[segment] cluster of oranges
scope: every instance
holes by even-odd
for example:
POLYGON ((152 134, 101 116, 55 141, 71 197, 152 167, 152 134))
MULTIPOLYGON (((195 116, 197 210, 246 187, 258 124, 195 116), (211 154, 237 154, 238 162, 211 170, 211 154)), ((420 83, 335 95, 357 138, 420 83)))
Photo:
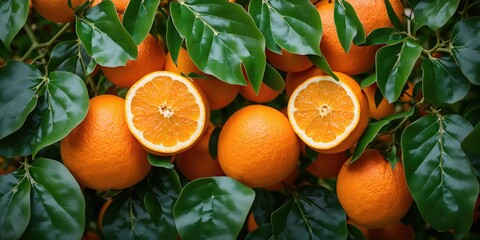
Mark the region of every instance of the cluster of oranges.
MULTIPOLYGON (((106 94, 91 98, 87 117, 61 143, 61 156, 65 165, 81 185, 97 190, 122 189, 135 185, 147 175, 151 167, 147 159, 147 153, 164 156, 170 156, 182 174, 190 180, 211 176, 227 175, 250 187, 278 190, 293 184, 299 172, 299 160, 307 146, 319 153, 317 159, 305 169, 311 174, 319 178, 337 178, 336 193, 350 221, 361 228, 378 229, 394 226, 406 213, 413 200, 408 190, 401 161, 393 168, 379 150, 369 149, 353 164, 348 164, 350 152, 365 130, 370 119, 380 119, 395 112, 395 105, 383 99, 379 105, 374 102, 378 88, 375 83, 363 89, 352 76, 371 71, 378 46, 352 46, 346 54, 338 39, 333 18, 334 1, 320 0, 315 5, 322 19, 323 34, 320 48, 339 81, 325 74, 306 57, 282 50, 281 55, 266 50, 267 62, 285 74, 285 93, 280 93, 262 83, 257 95, 249 82, 244 86, 228 84, 213 76, 201 72, 191 60, 186 49, 181 48, 175 63, 161 40, 149 35, 138 46, 138 58, 120 67, 101 67, 104 76, 116 86, 129 89, 125 98, 106 94), (225 108, 240 96, 250 103, 228 117, 222 126, 215 126, 210 121, 210 111, 225 108), (215 127, 221 127, 217 148, 218 152, 216 160, 211 155, 209 149, 210 140, 215 127), (288 98, 288 104, 281 110, 265 105, 283 94, 288 98)), ((367 34, 378 28, 391 26, 383 0, 359 0, 350 1, 364 27, 367 34)), ((73 13, 64 1, 32 0, 33 6, 43 17, 56 22, 68 22, 73 20, 73 13), (64 11, 55 10, 55 4, 64 11)), ((393 8, 400 18, 403 10, 401 0, 390 0, 393 8)), ((113 1, 119 13, 123 13, 129 1, 113 1)), ((82 4, 86 0, 72 0, 72 7, 82 4)))

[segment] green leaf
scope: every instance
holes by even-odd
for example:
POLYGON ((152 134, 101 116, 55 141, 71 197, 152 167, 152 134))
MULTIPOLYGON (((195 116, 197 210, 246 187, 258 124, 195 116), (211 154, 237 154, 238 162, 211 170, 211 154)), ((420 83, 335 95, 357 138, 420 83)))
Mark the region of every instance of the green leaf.
POLYGON ((463 99, 468 93, 470 87, 470 83, 466 77, 461 72, 459 68, 451 57, 443 57, 445 58, 425 59, 422 63, 422 70, 423 74, 422 79, 422 91, 426 101, 437 107, 447 104, 453 104, 463 99))
POLYGON ((465 113, 464 118, 468 121, 473 125, 478 125, 476 124, 480 123, 480 105, 479 105, 470 109, 465 113))
POLYGON ((363 89, 375 83, 376 83, 376 74, 371 74, 361 81, 360 86, 363 89))
POLYGON ((209 239, 213 238, 220 239, 235 239, 239 233, 244 223, 255 196, 255 192, 234 179, 227 177, 212 177, 198 179, 190 182, 184 187, 174 207, 174 213, 175 223, 180 235, 181 239, 187 240, 192 239, 209 239))
MULTIPOLYGON (((320 17, 315 7, 307 0, 255 0, 253 6, 249 6, 249 10, 252 17, 255 22, 264 35, 267 41, 272 41, 272 37, 274 42, 267 43, 267 46, 277 45, 289 52, 302 55, 321 55, 319 46, 322 33, 322 27, 320 17)), ((274 52, 279 49, 273 48, 274 52)))
POLYGON ((372 31, 366 38, 365 42, 359 45, 363 45, 367 46, 372 45, 377 45, 386 44, 390 45, 405 41, 407 37, 406 35, 400 32, 396 32, 393 28, 377 28, 372 31))
POLYGON ((263 82, 270 88, 281 93, 284 90, 285 86, 285 82, 283 78, 279 72, 274 68, 271 65, 267 64, 263 78, 263 82))
POLYGON ((386 46, 379 49, 376 55, 376 64, 377 83, 384 97, 391 103, 398 99, 418 58, 422 51, 422 47, 412 39, 407 39, 405 42, 392 45, 386 46))
POLYGON ((0 139, 2 139, 20 128, 25 122, 29 113, 33 111, 37 103, 38 99, 40 93, 37 86, 42 82, 42 74, 35 66, 27 64, 23 62, 14 60, 15 61, 8 61, 6 65, 0 68, 0 102, 3 104, 0 104, 0 139))
POLYGON ((275 200, 273 196, 271 191, 266 190, 262 188, 256 188, 255 190, 254 188, 255 194, 255 198, 251 208, 251 212, 253 213, 256 223, 260 226, 270 222, 270 217, 274 209, 275 200))
MULTIPOLYGON (((402 22, 396 14, 396 13, 392 6, 391 5, 390 0, 384 0, 384 1, 387 11, 388 16, 390 21, 397 30, 403 30, 404 28, 404 26, 402 22)), ((403 14, 403 11, 402 13, 399 14, 403 14)))
POLYGON ((308 186, 299 190, 290 201, 286 203, 272 214, 272 222, 273 234, 275 239, 347 239, 347 233, 346 215, 343 209, 335 195, 324 187, 318 186, 308 186))
POLYGON ((480 85, 480 71, 478 67, 480 64, 480 17, 472 17, 470 18, 464 19, 456 23, 452 31, 452 35, 450 45, 453 57, 457 63, 460 68, 462 72, 469 80, 473 84, 480 85))
POLYGON ((456 239, 464 238, 472 225, 472 214, 477 197, 479 185, 474 172, 466 155, 460 146, 463 140, 472 129, 470 123, 458 115, 451 115, 443 116, 429 115, 421 118, 408 126, 404 131, 401 138, 403 161, 407 183, 410 191, 423 218, 435 229, 439 231, 455 230, 456 239))
POLYGON ((76 32, 78 37, 85 47, 88 54, 94 58, 96 62, 102 66, 113 67, 124 66, 128 60, 136 59, 138 52, 137 46, 132 38, 121 24, 115 8, 111 1, 102 1, 101 3, 87 10, 83 16, 76 16, 76 32))
POLYGON ((331 76, 335 79, 338 80, 338 78, 334 73, 330 67, 327 61, 323 55, 318 56, 316 55, 308 55, 308 58, 313 62, 315 66, 319 68, 326 73, 331 76))
POLYGON ((245 240, 268 240, 273 239, 273 235, 272 228, 270 223, 268 223, 258 227, 258 228, 251 232, 246 236, 245 240))
POLYGON ((266 47, 271 51, 278 54, 281 54, 281 47, 276 43, 274 39, 270 22, 270 10, 267 4, 265 4, 263 0, 251 0, 248 5, 248 11, 257 26, 262 33, 265 39, 266 47))
POLYGON ((166 169, 162 168, 153 170, 147 178, 133 187, 125 190, 115 197, 105 212, 102 222, 102 229, 106 239, 157 239, 160 235, 162 239, 177 239, 177 233, 174 224, 172 210, 181 188, 177 173, 172 169, 166 169))
POLYGON ((127 7, 123 16, 123 25, 127 31, 132 37, 136 44, 139 45, 145 39, 149 32, 153 24, 156 12, 160 2, 160 0, 145 0, 141 1, 129 1, 128 7, 127 7))
POLYGON ((454 15, 457 10, 460 0, 428 0, 426 1, 420 1, 415 5, 414 10, 415 20, 416 24, 415 27, 415 31, 421 27, 426 25, 432 30, 436 31, 446 24, 449 19, 454 15))
POLYGON ((172 163, 172 156, 160 156, 148 153, 147 157, 149 162, 152 166, 165 168, 169 169, 173 169, 174 165, 172 163))
POLYGON ((87 76, 94 71, 96 64, 94 60, 89 56, 84 47, 79 41, 75 40, 71 40, 58 43, 52 50, 48 64, 48 72, 59 71, 66 71, 74 73, 78 76, 83 79, 87 76))
POLYGON ((166 42, 168 49, 174 63, 177 64, 178 53, 179 53, 181 46, 182 48, 183 39, 178 32, 175 27, 172 20, 171 15, 170 15, 167 20, 166 42))
POLYGON ((43 95, 38 99, 38 103, 35 109, 27 118, 24 125, 19 130, 8 136, 0 141, 0 155, 12 157, 15 156, 25 156, 31 154, 35 157, 36 153, 45 147, 57 142, 62 139, 76 126, 85 118, 88 108, 89 101, 88 94, 85 84, 79 77, 72 73, 68 72, 52 72, 49 77, 40 78, 43 95))
POLYGON ((20 239, 30 220, 31 211, 30 206, 30 198, 31 186, 26 177, 24 177, 25 173, 25 169, 23 167, 12 173, 4 175, 0 175, 0 209, 3 209, 0 212, 0 239, 11 240, 20 239))
POLYGON ((209 148, 209 152, 212 158, 213 159, 217 159, 218 140, 221 130, 221 128, 215 128, 212 132, 210 136, 208 148, 209 148))
POLYGON ((12 41, 25 24, 28 17, 29 7, 29 0, 2 0, 0 3, 0 26, 2 26, 0 29, 0 39, 6 48, 10 50, 10 45, 12 41))
POLYGON ((351 4, 346 1, 340 0, 335 0, 334 7, 334 21, 337 32, 338 38, 345 52, 348 53, 352 44, 352 40, 356 39, 355 40, 356 43, 361 43, 365 41, 365 32, 363 27, 354 9, 351 4))
POLYGON ((265 40, 263 36, 256 26, 252 19, 240 5, 223 0, 185 0, 187 1, 173 2, 170 3, 170 11, 175 27, 186 42, 188 52, 194 63, 202 72, 213 75, 218 78, 228 83, 233 84, 246 85, 246 80, 242 71, 242 66, 245 68, 246 74, 253 87, 256 92, 259 90, 265 70, 266 58, 264 50, 265 48, 265 40))
POLYGON ((480 154, 479 144, 480 142, 480 124, 477 124, 473 130, 468 134, 462 142, 461 146, 464 151, 470 153, 480 154))
POLYGON ((348 230, 348 240, 367 240, 365 236, 364 235, 361 230, 356 227, 352 225, 348 224, 347 226, 348 230))
POLYGON ((44 158, 39 158, 34 160, 32 164, 26 167, 28 174, 25 176, 29 179, 31 186, 31 217, 30 222, 23 236, 24 239, 34 239, 40 237, 47 239, 80 239, 84 232, 85 226, 85 200, 79 185, 64 165, 57 161, 44 158))

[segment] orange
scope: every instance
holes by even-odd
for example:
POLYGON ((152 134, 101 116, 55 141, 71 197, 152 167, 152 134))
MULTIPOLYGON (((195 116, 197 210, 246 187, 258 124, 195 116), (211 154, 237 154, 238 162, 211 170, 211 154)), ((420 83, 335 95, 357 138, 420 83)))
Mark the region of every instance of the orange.
POLYGON ((342 73, 336 72, 339 82, 328 75, 316 76, 309 79, 297 87, 291 96, 288 102, 288 118, 294 130, 303 142, 311 148, 319 152, 330 153, 334 153, 343 151, 353 146, 360 137, 368 124, 369 116, 368 102, 358 83, 350 77, 342 73))
POLYGON ((258 225, 254 217, 254 216, 253 212, 250 212, 247 219, 247 231, 250 232, 251 232, 257 229, 258 227, 258 225))
POLYGON ((178 167, 182 173, 187 179, 192 180, 199 178, 205 177, 216 176, 223 176, 224 174, 219 164, 217 159, 213 159, 209 151, 209 144, 210 138, 212 133, 215 128, 213 124, 209 124, 206 131, 200 139, 193 147, 186 151, 182 153, 175 156, 175 161, 178 167))
POLYGON ((177 62, 177 66, 173 61, 169 52, 167 55, 165 65, 165 70, 183 74, 188 75, 192 73, 199 74, 205 76, 204 78, 193 78, 197 85, 202 89, 206 96, 210 105, 211 110, 215 110, 223 108, 230 104, 235 98, 238 94, 239 88, 241 86, 237 85, 229 84, 213 76, 202 73, 193 62, 189 56, 187 50, 183 48, 181 48, 178 55, 177 62))
POLYGON ((147 175, 151 167, 147 159, 147 154, 139 143, 130 132, 126 123, 124 113, 124 99, 113 95, 100 95, 91 99, 89 108, 85 119, 66 136, 61 142, 60 146, 61 156, 64 164, 81 185, 97 190, 122 189, 130 187, 139 182, 147 175))
POLYGON ((387 116, 392 115, 395 111, 394 104, 389 103, 387 99, 383 97, 379 105, 377 106, 375 102, 375 99, 376 91, 380 91, 376 83, 375 83, 363 89, 364 92, 368 100, 369 108, 369 113, 370 118, 376 119, 378 120, 387 116))
POLYGON ((0 156, 0 175, 2 175, 10 173, 16 170, 17 169, 16 162, 15 160, 11 159, 5 159, 4 157, 0 156))
POLYGON ((177 73, 165 71, 159 71, 150 73, 141 79, 128 90, 125 100, 125 113, 128 127, 133 134, 148 151, 154 154, 161 155, 172 155, 177 154, 186 150, 193 146, 200 138, 206 129, 208 124, 210 111, 208 106, 208 102, 204 99, 203 94, 191 81, 177 73))
POLYGON ((286 74, 285 81, 285 89, 287 96, 291 96, 291 95, 296 88, 302 83, 311 77, 320 75, 324 75, 324 72, 320 69, 315 66, 312 67, 304 71, 298 72, 289 72, 286 74))
MULTIPOLYGON (((42 16, 48 20, 55 22, 62 23, 72 22, 74 19, 74 10, 71 9, 68 4, 68 0, 32 0, 31 2, 35 10, 42 16)), ((75 9, 87 1, 88 0, 71 0, 72 7, 75 9)), ((100 0, 93 1, 92 6, 99 4, 102 1, 100 0)))
POLYGON ((144 41, 137 46, 138 50, 138 55, 136 60, 128 60, 125 66, 113 67, 108 67, 102 66, 101 68, 103 73, 107 79, 119 87, 125 88, 129 88, 146 74, 156 71, 160 71, 164 69, 166 55, 163 49, 161 42, 156 40, 152 35, 147 35, 144 41))
POLYGON ((331 178, 336 178, 343 164, 347 158, 347 154, 345 150, 337 153, 319 153, 315 161, 306 168, 309 173, 318 178, 326 179, 331 178))
POLYGON ((102 220, 103 222, 103 217, 109 205, 112 203, 113 199, 114 198, 110 198, 106 201, 105 201, 101 208, 99 212, 98 219, 98 223, 97 223, 100 230, 101 232, 102 230, 102 225, 103 227, 102 220))
POLYGON ((413 200, 407 186, 402 162, 398 162, 393 170, 389 163, 378 150, 368 149, 353 163, 349 165, 349 158, 342 167, 337 178, 336 190, 339 201, 349 218, 350 218, 359 225, 368 228, 380 228, 385 227, 398 221, 406 214, 413 200))
POLYGON ((264 188, 267 190, 272 191, 278 191, 283 190, 287 187, 288 188, 293 186, 298 175, 299 175, 299 171, 298 168, 295 168, 287 177, 280 182, 270 186, 264 188))
MULTIPOLYGON (((375 54, 379 47, 377 46, 356 46, 352 44, 348 53, 345 52, 340 43, 335 26, 334 19, 334 1, 322 0, 315 4, 316 7, 321 17, 322 23, 323 33, 320 46, 322 52, 333 71, 337 71, 345 73, 349 75, 356 75, 370 70, 374 64, 375 60, 375 54)), ((356 13, 365 30, 366 36, 376 28, 387 27, 392 27, 387 12, 384 0, 357 0, 355 1, 349 1, 356 13)), ((399 19, 404 10, 400 0, 389 0, 399 19)))
POLYGON ((113 2, 118 13, 123 14, 127 7, 130 1, 131 0, 112 0, 112 2, 113 2))
POLYGON ((266 48, 266 53, 267 61, 274 67, 282 71, 287 72, 298 72, 303 71, 313 66, 313 64, 307 56, 291 53, 283 49, 281 50, 281 54, 274 53, 267 49, 266 48))
POLYGON ((273 100, 280 95, 280 92, 278 92, 272 89, 262 82, 258 94, 256 94, 253 88, 253 87, 249 81, 247 81, 247 86, 241 86, 239 92, 244 98, 255 103, 265 103, 269 102, 273 100))
POLYGON ((386 240, 384 239, 393 240, 414 240, 415 238, 415 234, 412 226, 411 225, 407 225, 401 222, 402 221, 398 221, 394 223, 382 228, 376 229, 369 229, 370 234, 370 238, 367 239, 370 240, 386 240))
POLYGON ((286 178, 296 168, 299 157, 299 146, 298 139, 291 127, 286 117, 279 111, 271 107, 263 105, 249 105, 240 109, 231 115, 225 123, 220 133, 218 141, 218 159, 221 167, 227 176, 231 177, 250 187, 266 187, 280 182, 286 178))

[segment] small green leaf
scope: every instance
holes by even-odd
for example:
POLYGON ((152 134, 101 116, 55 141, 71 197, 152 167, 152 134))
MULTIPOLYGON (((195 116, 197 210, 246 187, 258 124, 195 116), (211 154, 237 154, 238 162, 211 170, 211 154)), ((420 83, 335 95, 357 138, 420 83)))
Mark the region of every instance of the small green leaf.
POLYGON ((272 227, 270 223, 268 223, 258 227, 258 228, 251 232, 246 236, 245 240, 269 240, 273 239, 273 236, 272 227))
POLYGON ((348 236, 347 240, 367 240, 362 231, 355 226, 349 224, 347 225, 348 231, 348 236))
POLYGON ((308 58, 313 62, 315 66, 319 68, 326 73, 331 76, 335 79, 338 80, 338 78, 334 73, 330 67, 327 61, 323 55, 318 56, 316 55, 308 55, 308 58))
POLYGON ((376 74, 372 74, 370 75, 361 81, 360 86, 363 89, 375 83, 376 83, 376 74))
POLYGON ((6 48, 10 50, 10 45, 12 41, 25 24, 28 17, 29 7, 29 0, 4 0, 0 2, 0 26, 2 26, 0 29, 0 39, 6 48))
POLYGON ((259 90, 265 70, 266 59, 265 52, 265 39, 251 18, 242 6, 223 0, 185 0, 187 1, 175 2, 170 2, 170 11, 173 22, 180 35, 185 39, 188 52, 196 66, 204 73, 213 75, 218 78, 228 83, 233 84, 246 85, 246 80, 242 70, 242 65, 256 93, 259 90))
POLYGON ((40 237, 47 239, 80 239, 84 232, 85 226, 85 199, 78 183, 62 163, 54 160, 43 158, 36 158, 32 164, 26 167, 29 174, 26 177, 30 178, 31 190, 31 217, 30 222, 23 236, 26 239, 34 239, 40 237))
POLYGON ((76 32, 78 37, 83 44, 88 54, 94 58, 97 63, 103 66, 111 67, 124 66, 128 60, 136 59, 138 52, 137 46, 132 38, 121 24, 115 8, 112 1, 102 1, 101 3, 87 10, 83 16, 76 16, 76 32))
POLYGON ((351 4, 346 1, 340 0, 335 0, 334 7, 334 21, 337 32, 338 38, 345 52, 348 53, 352 44, 352 40, 355 39, 355 43, 359 44, 365 42, 365 31, 354 9, 351 4))
POLYGON ((480 105, 479 105, 470 109, 465 113, 464 118, 468 121, 473 125, 478 125, 476 124, 480 123, 480 105))
POLYGON ((262 188, 256 188, 255 190, 254 188, 255 194, 255 198, 251 208, 251 211, 258 226, 260 226, 270 222, 270 217, 274 209, 275 200, 273 196, 271 191, 266 190, 262 188))
POLYGON ((453 104, 463 99, 468 93, 470 87, 470 83, 466 77, 461 72, 459 68, 451 57, 443 57, 445 58, 429 59, 425 59, 422 63, 422 70, 423 74, 422 79, 423 89, 422 91, 426 101, 437 107, 447 104, 453 104))
POLYGON ((23 62, 14 60, 15 61, 8 61, 6 65, 0 68, 0 102, 3 104, 0 104, 0 139, 1 139, 18 130, 26 121, 28 114, 33 111, 37 103, 40 92, 38 88, 42 80, 42 74, 35 66, 27 64, 23 62))
POLYGON ((458 115, 439 116, 429 115, 421 118, 409 125, 402 134, 401 141, 403 161, 407 183, 410 191, 422 216, 434 229, 441 231, 454 230, 456 238, 460 239, 466 236, 472 224, 472 214, 479 190, 479 185, 469 160, 461 147, 461 143, 472 130, 470 123, 458 115))
POLYGON ((170 169, 171 169, 175 166, 172 163, 172 156, 160 156, 148 153, 147 157, 149 162, 152 166, 165 168, 170 169))
POLYGON ((401 93, 403 88, 407 81, 416 61, 419 57, 423 48, 412 39, 407 39, 405 42, 392 45, 386 46, 379 49, 376 55, 376 64, 377 83, 384 97, 391 103, 397 100, 401 93))
POLYGON ((181 46, 182 48, 183 39, 178 32, 175 27, 172 19, 170 15, 167 20, 166 42, 170 55, 174 63, 177 64, 178 53, 179 53, 181 46))
POLYGON ((221 130, 221 128, 215 128, 210 136, 208 148, 209 148, 209 152, 212 158, 213 159, 217 159, 217 154, 218 140, 221 130))
POLYGON ((23 167, 12 173, 4 175, 0 175, 0 209, 3 209, 0 212, 0 239, 11 240, 20 239, 30 220, 31 211, 30 206, 30 199, 31 185, 25 177, 25 170, 23 167))
MULTIPOLYGON (((390 21, 397 30, 403 30, 404 28, 404 26, 402 22, 396 14, 396 13, 391 5, 390 0, 384 0, 384 1, 387 11, 388 16, 390 21)), ((399 14, 403 14, 403 11, 402 13, 399 14)))
POLYGON ((335 195, 324 187, 318 186, 308 186, 299 190, 290 201, 286 203, 272 214, 272 224, 274 239, 346 239, 348 234, 346 220, 346 215, 343 209, 335 195))
POLYGON ((94 60, 89 56, 84 47, 79 41, 75 40, 71 40, 58 43, 52 50, 48 64, 48 72, 59 71, 66 71, 74 73, 78 76, 83 79, 91 73, 92 73, 95 68, 96 64, 94 60))
POLYGON ((274 68, 271 65, 267 64, 263 78, 263 83, 264 83, 270 88, 281 93, 284 90, 285 86, 285 82, 283 78, 279 72, 274 68))
POLYGON ((473 130, 468 134, 462 142, 461 146, 464 151, 469 153, 480 154, 480 150, 479 146, 480 140, 480 124, 477 124, 473 130))
POLYGON ((312 54, 313 55, 321 55, 319 46, 322 33, 322 26, 318 12, 314 6, 307 0, 271 0, 267 1, 261 0, 255 2, 253 7, 249 7, 249 11, 258 27, 262 32, 267 40, 271 41, 273 36, 274 43, 268 43, 267 46, 277 45, 289 52, 302 55, 312 54))
POLYGON ((174 210, 175 223, 180 235, 181 239, 187 240, 194 239, 235 239, 239 233, 244 223, 255 196, 255 192, 234 179, 227 177, 212 177, 208 178, 202 178, 189 182, 183 189, 175 205, 174 210))
POLYGON ((361 45, 369 46, 370 45, 375 45, 388 44, 390 45, 405 41, 407 37, 404 33, 398 32, 397 32, 392 28, 377 28, 372 31, 366 38, 365 42, 361 45))
POLYGON ((453 57, 457 63, 460 68, 462 72, 469 80, 473 84, 480 85, 480 71, 478 67, 480 64, 480 17, 472 17, 470 18, 464 19, 456 23, 452 31, 452 35, 450 45, 453 57))
POLYGON ((416 24, 415 27, 415 31, 421 27, 426 25, 432 30, 436 31, 446 24, 449 19, 454 15, 457 10, 460 0, 429 0, 427 1, 420 1, 415 5, 414 10, 415 20, 416 24))
POLYGON ((248 5, 248 11, 257 26, 262 33, 265 39, 266 47, 271 51, 280 55, 281 51, 281 47, 276 43, 274 39, 270 22, 270 9, 267 4, 265 4, 263 0, 251 0, 248 5))
POLYGON ((154 21, 155 15, 160 2, 160 0, 144 0, 142 1, 129 1, 128 7, 126 9, 123 16, 123 25, 127 31, 132 37, 136 44, 139 45, 145 39, 149 32, 151 28, 154 21))

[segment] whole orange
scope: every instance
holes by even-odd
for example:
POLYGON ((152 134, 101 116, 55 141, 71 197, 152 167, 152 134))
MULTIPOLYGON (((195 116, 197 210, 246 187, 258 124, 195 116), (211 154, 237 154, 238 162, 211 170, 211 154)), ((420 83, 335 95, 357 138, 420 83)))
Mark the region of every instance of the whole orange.
POLYGON ((392 115, 395 111, 394 104, 389 103, 387 99, 383 97, 382 98, 381 102, 377 105, 375 99, 376 92, 379 91, 376 83, 375 83, 363 89, 364 92, 368 100, 369 108, 369 117, 378 120, 387 116, 392 115))
POLYGON ((193 78, 196 84, 202 89, 206 96, 208 100, 211 110, 215 110, 223 108, 230 104, 235 98, 238 94, 239 89, 239 85, 228 84, 213 76, 202 73, 193 62, 190 57, 186 49, 181 48, 178 55, 177 60, 177 64, 174 63, 170 53, 170 51, 167 55, 165 65, 165 70, 183 74, 188 75, 192 73, 203 75, 205 77, 197 78, 193 78))
POLYGON ((175 156, 175 161, 178 167, 182 173, 187 179, 192 180, 199 178, 205 177, 218 176, 223 176, 224 174, 221 168, 217 159, 213 159, 209 151, 209 144, 210 138, 212 133, 215 128, 212 123, 207 127, 206 131, 195 145, 186 151, 179 154, 175 156))
POLYGON ((342 151, 337 153, 318 153, 316 160, 306 168, 309 173, 318 178, 326 179, 331 178, 336 178, 347 157, 346 151, 342 151))
POLYGON ((86 118, 63 139, 60 144, 60 151, 63 162, 67 168, 77 180, 80 184, 92 189, 98 190, 121 189, 130 187, 142 180, 148 173, 151 167, 147 159, 147 154, 141 145, 131 133, 126 123, 124 111, 125 100, 115 95, 100 95, 91 99, 86 118))
MULTIPOLYGON (((68 4, 68 0, 32 0, 31 2, 35 10, 42 16, 48 20, 55 22, 62 23, 72 22, 74 19, 74 11, 70 8, 68 4)), ((74 9, 78 7, 88 0, 71 0, 72 7, 74 9)), ((95 0, 92 4, 92 6, 99 4, 102 0, 95 0)))
POLYGON ((267 49, 266 52, 267 61, 274 67, 282 71, 287 72, 298 72, 303 71, 313 66, 313 62, 310 61, 307 56, 300 55, 289 52, 283 49, 281 50, 281 54, 274 53, 267 49))
POLYGON ((348 164, 350 157, 342 167, 338 175, 336 189, 338 198, 347 215, 356 223, 361 226, 368 228, 381 228, 399 221, 407 212, 413 200, 407 186, 402 162, 398 162, 393 170, 389 163, 378 150, 368 149, 354 163, 348 164))
POLYGON ((108 67, 102 66, 101 68, 103 73, 109 81, 122 88, 128 88, 147 74, 155 71, 159 71, 164 69, 166 55, 161 43, 151 35, 147 35, 144 41, 137 46, 138 50, 138 55, 136 60, 128 60, 125 66, 113 67, 108 67))
POLYGON ((241 86, 239 91, 240 95, 244 97, 246 99, 255 103, 265 103, 269 102, 273 100, 280 95, 280 92, 278 92, 272 89, 262 82, 260 86, 260 88, 258 94, 256 94, 251 83, 248 81, 246 86, 241 86))
POLYGON ((292 187, 294 185, 295 181, 299 174, 299 172, 298 168, 295 168, 287 177, 280 182, 270 186, 264 188, 267 190, 272 191, 277 191, 284 190, 284 189, 292 187))
POLYGON ((296 168, 299 157, 299 147, 298 138, 289 123, 288 119, 279 111, 271 107, 260 105, 249 105, 233 113, 228 119, 221 130, 218 142, 218 159, 221 167, 227 176, 231 177, 250 187, 267 187, 282 181, 296 168))
MULTIPOLYGON (((379 47, 377 46, 357 46, 352 44, 348 53, 345 52, 340 43, 337 33, 334 21, 334 1, 326 0, 322 0, 315 4, 316 7, 321 17, 322 23, 323 33, 320 46, 322 52, 333 71, 337 71, 345 73, 349 75, 356 75, 370 70, 374 64, 375 60, 375 54, 379 47)), ((366 35, 367 35, 377 28, 392 26, 388 16, 384 0, 357 0, 349 2, 355 10, 358 17, 364 28, 366 35)), ((398 17, 402 18, 403 8, 400 0, 389 0, 398 17)))

